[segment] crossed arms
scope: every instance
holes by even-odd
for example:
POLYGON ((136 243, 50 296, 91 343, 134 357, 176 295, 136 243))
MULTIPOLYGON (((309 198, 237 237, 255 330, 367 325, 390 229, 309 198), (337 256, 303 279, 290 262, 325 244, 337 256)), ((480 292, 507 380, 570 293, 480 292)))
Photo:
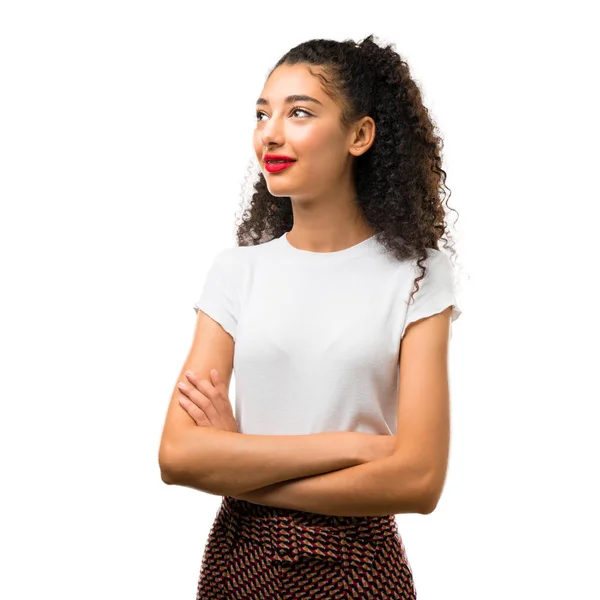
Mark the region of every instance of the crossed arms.
MULTIPOLYGON (((307 435, 272 436, 244 434, 207 427, 198 427, 178 402, 178 391, 173 394, 167 416, 159 453, 161 476, 165 483, 190 487, 215 495, 227 495, 270 506, 341 516, 364 516, 409 513, 430 514, 435 508, 441 495, 445 480, 449 450, 449 392, 447 366, 450 314, 450 306, 441 312, 411 324, 404 335, 400 351, 397 436, 385 436, 352 432, 332 432, 307 435)), ((233 340, 219 325, 200 312, 194 344, 181 372, 188 368, 199 371, 198 378, 208 378, 208 365, 214 366, 229 386, 232 369, 233 340)))
POLYGON ((396 437, 354 432, 336 432, 287 436, 253 435, 196 427, 185 432, 178 451, 173 452, 170 465, 162 470, 164 483, 186 486, 215 495, 226 495, 265 505, 339 516, 371 516, 415 512, 426 514, 430 511, 430 498, 428 494, 428 479, 425 473, 408 461, 402 461, 395 449, 396 437))

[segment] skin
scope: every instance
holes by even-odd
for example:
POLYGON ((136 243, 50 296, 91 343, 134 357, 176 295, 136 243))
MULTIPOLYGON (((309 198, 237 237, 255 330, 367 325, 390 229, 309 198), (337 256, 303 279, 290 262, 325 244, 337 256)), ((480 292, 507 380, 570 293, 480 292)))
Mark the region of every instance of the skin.
POLYGON ((238 432, 237 422, 232 411, 232 405, 225 388, 216 369, 211 370, 211 380, 199 379, 191 370, 185 373, 187 381, 176 384, 183 395, 178 402, 189 414, 198 426, 214 427, 218 429, 234 432, 238 432))
POLYGON ((294 224, 287 237, 290 244, 300 249, 316 252, 330 252, 342 250, 361 242, 375 234, 376 230, 366 222, 356 202, 356 193, 352 178, 352 164, 354 159, 368 150, 375 139, 375 124, 372 118, 367 116, 360 119, 347 131, 343 131, 340 122, 341 109, 321 88, 320 80, 312 75, 305 65, 280 65, 269 77, 259 96, 268 103, 256 102, 257 122, 253 137, 254 150, 265 177, 269 191, 274 197, 290 197, 294 216, 294 224), (262 156, 267 153, 287 155, 297 160, 294 165, 280 172, 268 173, 262 156), (320 102, 304 101, 286 102, 287 95, 308 95, 320 102))

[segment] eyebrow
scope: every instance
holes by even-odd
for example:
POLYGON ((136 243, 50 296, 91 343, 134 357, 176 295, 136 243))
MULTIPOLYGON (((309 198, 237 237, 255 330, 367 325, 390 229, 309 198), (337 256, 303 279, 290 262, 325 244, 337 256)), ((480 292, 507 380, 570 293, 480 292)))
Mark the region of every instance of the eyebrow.
MULTIPOLYGON (((285 103, 287 104, 300 101, 313 102, 322 106, 324 105, 316 99, 306 95, 290 95, 285 98, 285 103)), ((267 105, 270 103, 265 98, 259 97, 256 103, 258 105, 267 105)))

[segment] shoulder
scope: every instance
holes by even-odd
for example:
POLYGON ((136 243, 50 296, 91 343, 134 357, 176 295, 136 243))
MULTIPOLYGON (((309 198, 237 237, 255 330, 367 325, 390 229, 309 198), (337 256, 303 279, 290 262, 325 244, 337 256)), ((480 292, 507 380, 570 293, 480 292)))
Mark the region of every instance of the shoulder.
POLYGON ((245 260, 248 260, 252 254, 252 250, 257 247, 251 246, 242 246, 234 245, 223 248, 217 252, 214 258, 214 262, 229 265, 239 264, 245 260))
POLYGON ((433 264, 439 266, 447 267, 452 265, 451 260, 449 254, 445 251, 440 249, 434 248, 427 248, 427 259, 426 264, 433 264))
MULTIPOLYGON (((427 248, 427 258, 420 263, 426 268, 425 278, 439 280, 446 282, 452 281, 454 276, 454 267, 450 256, 443 250, 432 248, 427 248)), ((416 257, 412 262, 413 271, 419 274, 421 270, 416 257)))
MULTIPOLYGON (((421 262, 431 274, 431 276, 440 277, 448 277, 452 278, 454 267, 448 253, 443 250, 440 250, 436 248, 427 248, 427 258, 421 262)), ((412 261, 413 268, 420 272, 420 269, 416 258, 412 261)))
POLYGON ((421 299, 426 303, 432 301, 435 297, 439 296, 444 298, 448 296, 454 296, 457 290, 457 282, 454 265, 449 254, 444 250, 428 248, 426 260, 420 263, 426 268, 423 277, 420 276, 422 272, 418 262, 418 258, 412 259, 413 276, 411 279, 411 294, 414 289, 414 284, 416 280, 419 288, 415 295, 415 299, 421 299))
POLYGON ((255 245, 249 245, 245 246, 239 245, 233 245, 222 249, 217 253, 216 258, 220 261, 232 264, 234 263, 239 264, 250 262, 261 256, 270 254, 276 252, 276 242, 279 240, 277 238, 255 245))
POLYGON ((212 262, 212 269, 224 275, 231 277, 239 277, 243 278, 253 270, 254 265, 268 259, 268 257, 275 254, 275 247, 269 242, 260 244, 247 246, 234 245, 223 248, 216 253, 212 262))

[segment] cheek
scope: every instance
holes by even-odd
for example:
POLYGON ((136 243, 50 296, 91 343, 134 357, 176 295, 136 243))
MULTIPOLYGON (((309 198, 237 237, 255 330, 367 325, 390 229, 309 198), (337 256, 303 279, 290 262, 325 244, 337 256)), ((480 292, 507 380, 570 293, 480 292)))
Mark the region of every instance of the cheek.
POLYGON ((328 169, 331 168, 332 161, 336 161, 339 159, 342 140, 338 137, 337 133, 326 128, 308 129, 297 136, 296 136, 292 146, 297 149, 299 156, 314 164, 316 169, 320 165, 328 165, 328 169))
POLYGON ((262 156, 263 150, 263 146, 260 139, 257 131, 255 131, 253 137, 253 144, 254 150, 256 154, 262 156))
POLYGON ((322 129, 314 128, 306 128, 300 132, 296 132, 294 144, 298 149, 298 152, 307 153, 312 156, 326 152, 330 145, 328 142, 328 133, 322 129))

